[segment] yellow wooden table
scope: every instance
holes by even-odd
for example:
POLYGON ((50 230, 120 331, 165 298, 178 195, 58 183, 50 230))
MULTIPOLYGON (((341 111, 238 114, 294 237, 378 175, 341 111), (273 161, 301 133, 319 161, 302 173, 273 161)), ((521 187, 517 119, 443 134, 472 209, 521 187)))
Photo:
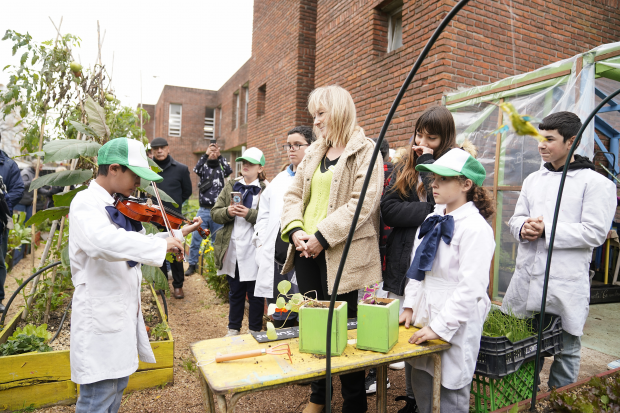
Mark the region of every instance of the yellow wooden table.
MULTIPOLYGON (((239 399, 250 392, 262 391, 297 383, 312 381, 325 377, 325 357, 299 352, 299 338, 259 344, 250 334, 200 341, 189 345, 199 367, 205 408, 208 413, 216 413, 213 396, 217 395, 217 403, 221 413, 233 413, 239 399), (286 356, 270 355, 217 363, 213 361, 217 354, 226 354, 266 348, 283 343, 289 343, 293 355, 291 364, 286 356), (232 394, 230 401, 226 400, 225 394, 232 394)), ((433 382, 433 413, 439 413, 439 398, 441 378, 441 365, 440 352, 449 349, 451 345, 441 340, 434 340, 418 345, 409 344, 408 340, 417 329, 400 326, 399 333, 399 341, 391 351, 386 354, 355 349, 356 330, 348 330, 349 344, 341 356, 332 358, 332 376, 377 367, 377 412, 387 412, 387 391, 386 384, 388 364, 417 357, 431 355, 435 362, 435 372, 433 382)))

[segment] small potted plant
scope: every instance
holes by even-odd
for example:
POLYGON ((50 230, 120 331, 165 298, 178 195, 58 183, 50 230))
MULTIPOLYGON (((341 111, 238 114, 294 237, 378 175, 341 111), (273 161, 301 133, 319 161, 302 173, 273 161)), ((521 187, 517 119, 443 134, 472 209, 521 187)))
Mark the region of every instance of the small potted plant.
POLYGON ((357 329, 357 348, 385 353, 389 352, 396 344, 399 338, 399 308, 400 304, 398 299, 378 298, 373 294, 360 302, 358 306, 357 329))
MULTIPOLYGON (((269 305, 268 314, 274 313, 277 308, 283 308, 290 312, 299 312, 299 352, 326 355, 326 343, 327 323, 329 308, 329 301, 321 301, 298 294, 287 295, 292 285, 287 281, 281 281, 278 285, 279 294, 276 304, 269 305)), ((331 356, 338 356, 343 353, 347 344, 347 302, 337 301, 335 305, 332 326, 332 335, 331 356)), ((273 323, 267 322, 267 337, 274 340, 277 336, 273 323)))

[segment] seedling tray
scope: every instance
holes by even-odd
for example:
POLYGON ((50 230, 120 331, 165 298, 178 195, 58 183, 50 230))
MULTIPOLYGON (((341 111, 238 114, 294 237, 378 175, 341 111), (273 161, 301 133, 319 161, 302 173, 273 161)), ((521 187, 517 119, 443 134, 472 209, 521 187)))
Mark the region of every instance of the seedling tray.
MULTIPOLYGON (((475 373, 491 378, 499 379, 518 370, 522 364, 535 359, 537 348, 537 335, 513 343, 505 337, 490 337, 482 336, 476 366, 475 373)), ((544 321, 545 329, 542 339, 541 357, 548 357, 559 353, 563 349, 561 317, 554 315, 546 314, 544 321)), ((536 314, 532 320, 533 330, 538 331, 540 315, 536 314)))

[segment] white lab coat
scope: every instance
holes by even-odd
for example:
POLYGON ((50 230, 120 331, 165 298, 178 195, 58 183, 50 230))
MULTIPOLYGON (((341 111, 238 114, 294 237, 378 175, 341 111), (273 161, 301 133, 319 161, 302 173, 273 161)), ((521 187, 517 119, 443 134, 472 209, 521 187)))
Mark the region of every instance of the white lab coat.
MULTIPOLYGON (((217 275, 228 275, 235 279, 235 268, 237 264, 239 268, 239 280, 242 282, 255 281, 257 277, 258 267, 255 258, 255 248, 252 243, 252 239, 254 232, 254 225, 242 217, 236 216, 235 219, 228 248, 222 262, 222 269, 217 271, 217 275)), ((262 195, 262 191, 253 197, 251 209, 256 209, 259 201, 262 195)), ((260 187, 259 178, 249 184, 245 183, 243 177, 238 179, 243 185, 254 185, 260 187)))
MULTIPOLYGON (((568 170, 562 199, 552 258, 545 312, 561 316, 563 329, 574 336, 581 336, 589 310, 590 285, 589 280, 589 268, 593 248, 603 244, 613 219, 617 204, 615 184, 598 173, 589 169, 568 170)), ((502 310, 511 308, 514 313, 526 315, 540 311, 545 268, 554 212, 561 174, 544 168, 528 176, 524 182, 514 213, 509 223, 511 233, 519 242, 515 271, 503 301, 502 310), (526 218, 544 216, 545 238, 530 242, 520 239, 520 232, 526 218)))
MULTIPOLYGON (((130 268, 126 261, 130 260, 158 267, 164 262, 167 246, 165 239, 167 232, 149 236, 142 232, 128 232, 114 225, 104 207, 113 205, 114 201, 108 192, 93 180, 88 189, 78 193, 72 202, 69 215, 69 252, 74 292, 71 317, 70 356, 71 380, 78 384, 87 384, 108 379, 122 378, 130 375, 137 370, 139 359, 148 363, 156 363, 155 358, 150 346, 141 311, 140 288, 142 276, 140 264, 130 268)), ((182 240, 181 231, 175 231, 175 236, 182 240)))
MULTIPOLYGON (((454 217, 455 227, 452 240, 449 246, 441 239, 431 271, 427 271, 424 281, 409 280, 405 290, 404 308, 412 308, 414 312, 412 322, 415 327, 429 327, 444 340, 450 342, 453 347, 441 353, 442 363, 442 386, 453 390, 460 389, 469 384, 472 380, 478 354, 483 325, 490 308, 490 301, 487 294, 490 266, 495 247, 493 231, 471 201, 449 214, 454 217)), ((434 363, 431 357, 421 357, 409 361, 413 367, 434 375, 434 363)), ((445 205, 437 205, 432 215, 444 215, 445 205)), ((419 228, 415 238, 412 260, 422 240, 418 238, 419 228)))
POLYGON ((256 222, 254 226, 254 234, 252 240, 256 248, 256 263, 258 267, 258 271, 255 288, 254 295, 260 297, 273 298, 274 268, 274 259, 276 238, 280 228, 280 220, 282 213, 284 202, 284 195, 294 178, 288 171, 282 171, 276 177, 263 192, 256 222))

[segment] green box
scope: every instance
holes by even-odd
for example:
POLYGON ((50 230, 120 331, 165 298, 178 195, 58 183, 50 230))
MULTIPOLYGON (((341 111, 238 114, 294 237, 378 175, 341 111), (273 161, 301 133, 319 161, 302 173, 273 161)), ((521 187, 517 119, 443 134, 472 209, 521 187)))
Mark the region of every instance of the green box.
MULTIPOLYGON (((308 353, 326 355, 326 343, 327 323, 329 308, 318 308, 302 306, 299 311, 299 351, 303 353, 308 353)), ((337 301, 335 305, 332 324, 331 351, 331 356, 340 356, 345 350, 347 343, 347 302, 337 301)), ((319 303, 324 303, 329 307, 329 301, 319 301, 319 303)))
POLYGON ((474 407, 473 411, 476 413, 485 413, 509 406, 532 397, 532 388, 534 380, 535 361, 522 364, 517 371, 499 379, 488 378, 480 374, 475 374, 471 384, 471 393, 474 397, 474 407))
POLYGON ((357 331, 357 347, 358 349, 375 351, 385 353, 389 352, 396 344, 399 338, 399 308, 400 304, 398 299, 376 298, 375 301, 388 304, 384 305, 365 304, 361 303, 358 306, 357 331))

